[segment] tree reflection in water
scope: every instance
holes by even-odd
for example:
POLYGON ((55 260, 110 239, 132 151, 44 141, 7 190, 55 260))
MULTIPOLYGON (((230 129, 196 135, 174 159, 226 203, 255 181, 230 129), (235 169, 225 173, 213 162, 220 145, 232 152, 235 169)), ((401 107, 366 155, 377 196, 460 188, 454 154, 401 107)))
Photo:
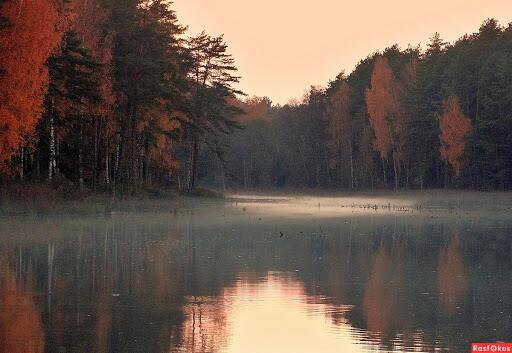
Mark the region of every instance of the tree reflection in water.
POLYGON ((8 353, 40 353, 44 352, 44 333, 42 324, 40 311, 36 305, 32 285, 32 277, 31 268, 27 269, 27 274, 21 280, 16 278, 16 274, 12 272, 11 268, 7 259, 7 253, 0 255, 0 351, 8 353))
POLYGON ((1 283, 0 352, 67 352, 235 352, 247 347, 243 352, 302 351, 331 352, 434 350, 463 351, 471 340, 512 340, 512 302, 495 299, 512 297, 511 273, 512 223, 506 220, 476 221, 432 218, 424 215, 393 217, 371 214, 311 220, 307 218, 273 219, 252 216, 249 212, 230 213, 220 207, 175 217, 164 213, 118 215, 111 218, 78 219, 68 218, 10 220, 0 223, 1 283))
POLYGON ((439 254, 438 265, 438 280, 440 304, 446 313, 452 315, 457 311, 458 306, 462 301, 468 289, 469 283, 469 276, 466 270, 461 251, 461 244, 458 236, 454 236, 445 247, 442 248, 439 254))

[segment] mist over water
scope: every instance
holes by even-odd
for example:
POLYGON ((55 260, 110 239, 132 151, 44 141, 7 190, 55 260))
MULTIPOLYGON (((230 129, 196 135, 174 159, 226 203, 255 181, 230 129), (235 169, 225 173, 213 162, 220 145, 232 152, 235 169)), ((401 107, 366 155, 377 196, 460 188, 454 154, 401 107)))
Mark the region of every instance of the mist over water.
POLYGON ((247 195, 233 195, 224 201, 202 201, 174 211, 117 213, 110 217, 3 218, 0 223, 0 303, 1 307, 0 340, 10 352, 282 352, 434 352, 467 352, 470 342, 507 341, 512 340, 512 263, 512 220, 506 194, 465 194, 456 199, 402 195, 394 197, 330 197, 247 195))

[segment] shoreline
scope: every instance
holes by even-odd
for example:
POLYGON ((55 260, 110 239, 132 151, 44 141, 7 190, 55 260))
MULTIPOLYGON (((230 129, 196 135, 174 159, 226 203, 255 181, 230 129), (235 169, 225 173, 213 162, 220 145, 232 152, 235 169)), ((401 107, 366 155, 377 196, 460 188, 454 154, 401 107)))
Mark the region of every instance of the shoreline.
POLYGON ((94 192, 88 191, 82 192, 71 189, 60 188, 59 186, 47 184, 18 184, 0 188, 0 217, 21 216, 47 216, 100 215, 109 216, 114 212, 144 211, 149 212, 167 208, 171 210, 185 207, 197 200, 221 201, 225 199, 223 195, 207 189, 198 189, 191 193, 186 193, 170 188, 144 187, 133 189, 130 193, 126 192, 122 194, 118 193, 116 197, 110 192, 94 192))
POLYGON ((116 212, 174 212, 193 208, 199 205, 219 202, 238 203, 271 203, 302 200, 322 206, 337 206, 349 208, 369 208, 373 209, 400 208, 403 212, 423 210, 437 210, 443 212, 451 212, 455 210, 497 212, 512 212, 512 191, 488 191, 428 189, 420 190, 400 190, 396 192, 389 190, 360 191, 332 190, 244 190, 220 192, 208 189, 200 188, 189 194, 172 188, 144 187, 133 189, 130 193, 118 194, 116 198, 109 192, 94 193, 89 191, 83 192, 61 188, 55 185, 45 184, 17 184, 0 188, 0 217, 19 216, 46 216, 101 215, 108 216, 116 212))

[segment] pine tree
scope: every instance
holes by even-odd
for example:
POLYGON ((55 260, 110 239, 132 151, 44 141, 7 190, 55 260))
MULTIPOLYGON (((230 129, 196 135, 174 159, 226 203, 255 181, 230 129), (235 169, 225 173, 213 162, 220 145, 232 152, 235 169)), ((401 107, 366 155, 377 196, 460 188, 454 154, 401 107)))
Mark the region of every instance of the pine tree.
POLYGON ((188 178, 188 190, 192 191, 196 186, 197 181, 198 159, 200 150, 204 145, 213 148, 220 153, 220 135, 229 134, 240 125, 234 118, 240 114, 240 109, 232 103, 236 94, 243 94, 233 86, 239 81, 234 64, 234 60, 231 55, 226 52, 228 48, 222 36, 218 37, 211 37, 203 32, 199 35, 188 40, 188 46, 191 57, 191 67, 189 76, 190 92, 190 107, 189 111, 190 121, 186 132, 189 145, 188 178))
POLYGON ((154 109, 167 110, 167 119, 172 120, 177 118, 171 114, 182 104, 181 97, 185 89, 186 54, 178 37, 186 29, 178 23, 176 15, 167 2, 162 0, 152 1, 125 0, 119 1, 111 0, 110 5, 113 20, 112 27, 115 32, 113 57, 114 75, 114 89, 117 95, 118 113, 115 170, 115 181, 134 185, 143 181, 143 164, 148 152, 147 136, 141 134, 140 126, 146 123, 144 119, 150 115, 146 114, 154 109))
POLYGON ((448 43, 444 42, 441 38, 439 33, 435 32, 433 36, 431 37, 429 42, 427 45, 427 49, 424 54, 428 57, 429 56, 437 55, 443 52, 445 49, 448 43))
POLYGON ((64 35, 62 44, 59 52, 48 60, 48 66, 50 74, 50 84, 46 100, 49 127, 50 145, 48 178, 52 179, 58 170, 62 171, 72 180, 78 181, 80 189, 84 189, 84 174, 86 147, 86 141, 85 136, 87 131, 91 126, 94 109, 90 108, 100 102, 99 87, 101 67, 90 55, 89 51, 83 47, 76 33, 68 30, 64 35), (56 142, 57 137, 61 145, 59 149, 63 151, 62 155, 56 156, 56 142))

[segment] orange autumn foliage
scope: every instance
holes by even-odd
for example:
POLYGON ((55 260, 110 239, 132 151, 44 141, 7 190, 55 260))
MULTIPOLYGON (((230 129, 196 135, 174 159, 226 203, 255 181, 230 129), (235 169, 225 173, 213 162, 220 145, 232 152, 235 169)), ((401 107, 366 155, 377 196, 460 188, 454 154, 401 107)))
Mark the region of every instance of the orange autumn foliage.
POLYGON ((147 150, 149 161, 154 161, 167 171, 177 171, 180 167, 179 162, 175 157, 176 141, 168 137, 181 128, 180 120, 185 121, 189 118, 184 113, 177 111, 168 112, 162 104, 151 109, 145 114, 144 118, 138 125, 138 132, 152 137, 147 150))
POLYGON ((61 36, 60 22, 63 4, 60 0, 7 0, 0 9, 0 16, 5 17, 11 25, 0 31, 0 170, 6 170, 6 163, 22 144, 25 137, 32 134, 43 109, 43 100, 46 93, 48 81, 48 71, 45 64, 52 51, 59 43, 61 36))
POLYGON ((465 147, 465 141, 472 129, 472 124, 470 119, 465 115, 461 109, 458 97, 454 96, 450 96, 443 104, 443 114, 439 122, 441 133, 439 137, 441 144, 440 150, 441 158, 449 163, 452 167, 456 176, 460 174, 462 167, 462 163, 461 159, 464 153, 465 147))
POLYGON ((395 77, 389 64, 387 59, 379 55, 376 59, 371 79, 371 88, 366 90, 365 95, 370 122, 374 130, 376 140, 375 145, 382 158, 387 159, 392 149, 392 141, 390 121, 398 112, 398 96, 395 77))
POLYGON ((404 102, 404 98, 411 87, 416 82, 418 64, 416 60, 412 60, 406 64, 401 75, 401 80, 397 79, 394 74, 387 58, 377 55, 371 79, 371 87, 365 91, 365 95, 369 118, 375 134, 375 146, 382 158, 387 159, 391 151, 395 159, 399 161, 403 160, 406 133, 405 129, 408 117, 404 102))

